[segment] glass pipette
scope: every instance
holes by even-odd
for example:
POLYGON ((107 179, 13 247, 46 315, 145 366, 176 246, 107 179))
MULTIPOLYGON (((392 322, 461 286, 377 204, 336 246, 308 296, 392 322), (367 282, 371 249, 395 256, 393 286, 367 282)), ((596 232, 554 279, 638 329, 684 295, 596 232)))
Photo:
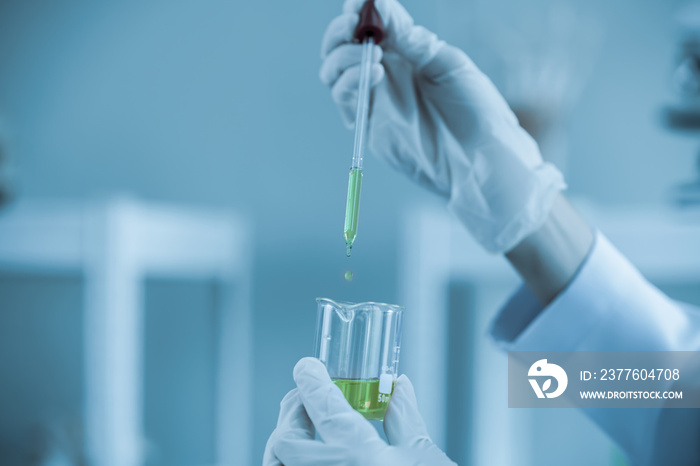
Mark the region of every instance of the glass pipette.
POLYGON ((374 45, 380 43, 384 37, 383 27, 381 18, 374 4, 374 0, 367 0, 360 12, 360 18, 355 34, 355 39, 362 43, 362 54, 361 59, 357 109, 355 123, 355 133, 352 163, 349 176, 344 233, 346 245, 346 255, 350 257, 352 248, 357 235, 361 189, 363 173, 363 161, 367 143, 367 133, 370 107, 371 87, 371 70, 373 63, 374 45))

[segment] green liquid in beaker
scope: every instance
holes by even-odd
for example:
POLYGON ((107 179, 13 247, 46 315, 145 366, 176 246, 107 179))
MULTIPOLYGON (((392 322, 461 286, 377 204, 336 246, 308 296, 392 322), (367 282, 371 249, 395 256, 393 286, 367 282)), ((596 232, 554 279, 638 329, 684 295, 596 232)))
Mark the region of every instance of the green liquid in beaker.
MULTIPOLYGON (((360 380, 354 379, 333 379, 333 381, 340 389, 351 406, 368 420, 383 420, 390 400, 391 394, 383 394, 379 393, 379 379, 360 380)), ((391 392, 393 393, 395 382, 392 385, 391 392)))
POLYGON ((347 198, 345 222, 344 231, 344 235, 346 243, 346 253, 349 258, 351 250, 357 235, 362 178, 362 171, 358 169, 352 169, 349 174, 348 193, 347 198))

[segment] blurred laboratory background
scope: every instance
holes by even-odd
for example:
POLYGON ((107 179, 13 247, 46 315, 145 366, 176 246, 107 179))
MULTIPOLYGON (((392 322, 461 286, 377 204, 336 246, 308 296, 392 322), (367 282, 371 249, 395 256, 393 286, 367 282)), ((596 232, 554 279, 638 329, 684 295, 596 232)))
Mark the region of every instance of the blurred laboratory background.
MULTIPOLYGON (((0 212, 0 464, 57 466, 214 465, 260 464, 267 438, 275 427, 280 401, 293 386, 292 367, 313 351, 317 297, 402 304, 407 307, 401 366, 414 380, 422 410, 436 442, 459 464, 622 465, 625 459, 607 439, 576 410, 507 410, 505 359, 487 338, 488 323, 518 281, 501 259, 482 254, 444 209, 443 202, 410 183, 376 158, 366 159, 359 234, 351 260, 346 258, 342 230, 352 138, 318 76, 321 37, 329 21, 341 12, 342 0, 191 1, 153 0, 112 2, 3 0, 0 4, 0 174, 3 206, 0 212)), ((434 0, 403 0, 417 21, 466 51, 489 74, 550 159, 565 172, 571 197, 657 284, 673 296, 700 304, 700 237, 688 234, 700 228, 699 172, 700 6, 686 0, 434 0)))

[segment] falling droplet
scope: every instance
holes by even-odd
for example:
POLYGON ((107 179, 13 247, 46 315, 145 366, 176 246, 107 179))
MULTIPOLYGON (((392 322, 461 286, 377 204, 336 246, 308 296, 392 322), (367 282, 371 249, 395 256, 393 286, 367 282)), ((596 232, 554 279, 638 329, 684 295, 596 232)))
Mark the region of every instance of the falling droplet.
POLYGON ((348 281, 348 282, 353 280, 354 275, 352 271, 346 271, 345 276, 346 281, 348 281))

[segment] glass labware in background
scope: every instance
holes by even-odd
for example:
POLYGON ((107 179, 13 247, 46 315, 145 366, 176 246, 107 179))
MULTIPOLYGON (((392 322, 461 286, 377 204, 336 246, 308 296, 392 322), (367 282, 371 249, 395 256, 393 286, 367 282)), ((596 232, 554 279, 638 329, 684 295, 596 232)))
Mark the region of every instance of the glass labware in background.
POLYGON ((396 382, 400 349, 403 307, 395 305, 369 302, 356 304, 317 298, 318 312, 315 350, 314 354, 326 367, 332 380, 340 388, 350 405, 367 419, 374 420, 383 420, 396 382))

